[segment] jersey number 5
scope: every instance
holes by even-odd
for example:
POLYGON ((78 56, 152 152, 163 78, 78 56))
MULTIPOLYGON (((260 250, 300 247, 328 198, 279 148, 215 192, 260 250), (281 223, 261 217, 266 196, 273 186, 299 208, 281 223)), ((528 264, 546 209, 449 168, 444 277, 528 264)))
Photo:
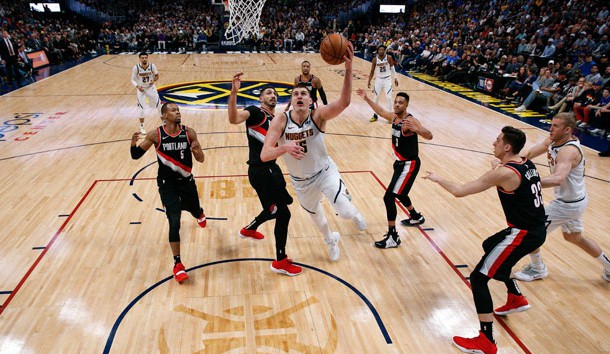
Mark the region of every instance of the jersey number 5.
POLYGON ((303 153, 307 153, 307 145, 305 140, 298 142, 297 144, 303 148, 303 153))

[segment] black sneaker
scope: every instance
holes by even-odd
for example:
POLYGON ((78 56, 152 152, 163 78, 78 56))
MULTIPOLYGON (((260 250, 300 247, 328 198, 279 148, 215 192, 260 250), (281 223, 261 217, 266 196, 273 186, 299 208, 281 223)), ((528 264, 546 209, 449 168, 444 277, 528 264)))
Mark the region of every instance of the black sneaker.
POLYGON ((406 226, 417 226, 423 224, 425 221, 425 217, 424 219, 423 215, 419 214, 420 215, 416 216, 411 215, 411 217, 407 219, 405 219, 401 221, 401 225, 406 226))
POLYGON ((610 149, 607 150, 603 152, 599 152, 598 155, 601 157, 610 157, 610 149))
POLYGON ((375 122, 379 119, 378 118, 377 114, 374 114, 373 117, 372 117, 368 120, 371 122, 375 122))
POLYGON ((374 242, 375 247, 383 249, 391 248, 395 248, 399 246, 401 243, 400 237, 397 233, 393 234, 387 233, 386 235, 385 233, 383 240, 374 242))

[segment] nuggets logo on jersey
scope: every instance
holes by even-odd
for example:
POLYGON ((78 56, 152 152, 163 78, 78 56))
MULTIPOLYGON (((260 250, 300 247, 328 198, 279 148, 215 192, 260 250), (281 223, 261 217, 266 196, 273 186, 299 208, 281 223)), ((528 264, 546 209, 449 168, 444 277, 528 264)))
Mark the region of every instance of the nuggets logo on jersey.
MULTIPOLYGON (((195 109, 227 109, 232 81, 201 81, 199 82, 193 82, 169 85, 161 87, 158 90, 161 101, 174 103, 180 106, 195 109)), ((242 81, 240 90, 237 96, 237 104, 238 108, 242 108, 252 105, 256 105, 260 104, 259 100, 260 88, 269 85, 275 88, 278 93, 278 104, 287 104, 290 99, 293 83, 285 82, 251 81, 242 81)))

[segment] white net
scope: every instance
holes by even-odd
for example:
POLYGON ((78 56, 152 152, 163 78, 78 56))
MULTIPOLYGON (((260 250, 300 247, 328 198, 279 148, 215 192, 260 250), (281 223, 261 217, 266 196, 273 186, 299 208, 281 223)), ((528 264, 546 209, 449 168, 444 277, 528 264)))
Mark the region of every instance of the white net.
POLYGON ((225 38, 230 41, 234 41, 236 44, 249 37, 252 35, 259 35, 259 25, 262 9, 264 6, 266 0, 228 0, 229 8, 229 24, 225 31, 225 38))

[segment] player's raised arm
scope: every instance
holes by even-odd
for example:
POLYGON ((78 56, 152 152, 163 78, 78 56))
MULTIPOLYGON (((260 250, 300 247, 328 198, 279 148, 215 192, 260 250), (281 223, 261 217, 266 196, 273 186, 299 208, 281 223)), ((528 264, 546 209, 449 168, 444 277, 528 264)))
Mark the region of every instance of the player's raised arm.
POLYGON ((319 108, 314 111, 314 120, 318 121, 321 120, 328 120, 336 117, 344 110, 348 107, 351 101, 352 87, 352 69, 354 52, 353 45, 349 41, 345 57, 345 75, 343 84, 339 99, 328 103, 329 104, 319 108))
POLYGON ((156 130, 150 130, 146 135, 142 143, 137 144, 138 139, 141 134, 138 132, 133 133, 131 141, 131 146, 130 151, 132 159, 136 160, 143 156, 146 151, 152 146, 158 142, 158 135, 156 130))
POLYGON ((383 109, 380 105, 376 103, 368 97, 365 90, 361 88, 360 88, 358 89, 357 90, 357 95, 361 97, 374 111, 376 114, 391 122, 393 121, 394 116, 394 112, 387 111, 383 109))
POLYGON ((243 72, 239 72, 233 76, 232 85, 228 103, 228 110, 229 122, 232 124, 239 124, 245 121, 249 118, 250 114, 247 110, 238 111, 237 106, 237 94, 241 85, 241 77, 243 74, 243 72))

